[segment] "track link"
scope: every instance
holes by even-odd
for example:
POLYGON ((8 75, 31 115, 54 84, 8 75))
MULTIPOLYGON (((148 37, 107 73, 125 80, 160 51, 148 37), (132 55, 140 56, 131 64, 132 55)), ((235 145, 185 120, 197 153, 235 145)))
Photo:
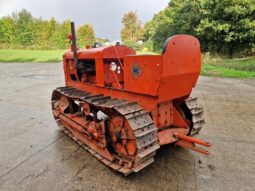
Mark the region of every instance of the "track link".
MULTIPOLYGON (((120 162, 117 156, 114 161, 107 160, 107 159, 85 144, 73 135, 63 124, 60 119, 56 118, 56 121, 65 134, 72 138, 78 144, 93 155, 100 161, 106 165, 114 170, 123 173, 125 176, 133 172, 137 172, 154 162, 154 155, 156 154, 156 150, 160 148, 158 141, 157 135, 157 131, 151 118, 148 112, 144 110, 135 102, 128 102, 124 100, 114 99, 108 96, 104 96, 103 94, 97 94, 97 95, 89 93, 90 92, 81 91, 73 87, 60 87, 55 89, 58 93, 63 95, 75 101, 85 102, 93 105, 96 107, 106 109, 112 109, 121 115, 127 120, 131 127, 134 133, 136 139, 137 149, 137 154, 135 159, 132 163, 132 167, 128 167, 120 162)), ((55 100, 54 96, 52 96, 52 109, 54 104, 55 100)))

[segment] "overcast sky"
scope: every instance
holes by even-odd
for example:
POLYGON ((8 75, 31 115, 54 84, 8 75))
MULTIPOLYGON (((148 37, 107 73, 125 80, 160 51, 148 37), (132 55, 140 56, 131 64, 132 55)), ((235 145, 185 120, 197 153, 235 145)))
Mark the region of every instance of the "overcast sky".
POLYGON ((24 8, 31 12, 33 16, 37 17, 41 17, 47 19, 54 17, 58 20, 62 21, 69 18, 73 21, 75 21, 77 25, 84 23, 88 23, 92 24, 95 30, 97 37, 107 38, 111 40, 116 40, 120 38, 119 36, 122 25, 121 22, 121 18, 123 14, 129 11, 136 11, 141 21, 144 23, 152 18, 154 14, 165 8, 170 0, 0 0, 0 17, 8 15, 15 11, 19 11, 24 8))

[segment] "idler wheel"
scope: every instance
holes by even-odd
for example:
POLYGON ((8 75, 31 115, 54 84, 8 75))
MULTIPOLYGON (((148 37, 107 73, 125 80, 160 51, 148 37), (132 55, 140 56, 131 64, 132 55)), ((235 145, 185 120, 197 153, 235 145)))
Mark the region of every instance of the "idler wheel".
POLYGON ((127 120, 122 116, 118 115, 119 116, 115 116, 110 119, 110 132, 111 142, 113 147, 118 155, 127 159, 134 158, 136 154, 137 151, 136 140, 134 133, 129 124, 127 120))

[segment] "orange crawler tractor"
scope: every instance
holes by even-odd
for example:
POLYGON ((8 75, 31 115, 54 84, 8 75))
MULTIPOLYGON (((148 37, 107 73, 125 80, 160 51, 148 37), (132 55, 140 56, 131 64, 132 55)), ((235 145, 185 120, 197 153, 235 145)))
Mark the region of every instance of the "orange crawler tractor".
POLYGON ((187 35, 177 35, 170 38, 166 41, 161 55, 136 55, 132 48, 120 45, 81 49, 77 50, 74 23, 71 23, 72 35, 68 35, 72 43, 70 51, 64 54, 63 64, 66 86, 56 88, 52 95, 52 107, 54 118, 61 129, 100 161, 109 167, 126 175, 139 171, 154 162, 154 156, 161 145, 173 144, 205 154, 210 152, 194 146, 198 144, 209 148, 210 144, 206 142, 192 137, 198 133, 204 124, 203 109, 197 105, 197 98, 189 98, 190 94, 198 79, 201 67, 201 57, 199 40, 194 37, 187 35))

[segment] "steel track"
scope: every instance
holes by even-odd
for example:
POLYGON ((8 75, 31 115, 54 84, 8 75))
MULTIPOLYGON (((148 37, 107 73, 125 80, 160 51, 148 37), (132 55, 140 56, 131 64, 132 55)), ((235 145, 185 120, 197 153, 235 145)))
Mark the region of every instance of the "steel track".
MULTIPOLYGON (((154 162, 154 155, 156 154, 156 150, 160 148, 158 141, 157 134, 157 130, 148 112, 144 110, 135 102, 128 102, 124 100, 116 99, 112 99, 111 97, 102 95, 102 94, 93 95, 89 92, 81 91, 73 87, 58 87, 54 91, 71 99, 75 101, 84 102, 88 103, 100 109, 114 109, 118 114, 123 116, 127 120, 131 127, 133 131, 136 138, 137 152, 136 158, 133 162, 132 167, 129 168, 119 162, 120 157, 115 155, 115 160, 111 161, 107 159, 103 156, 98 153, 80 140, 72 134, 60 119, 56 118, 57 125, 63 130, 63 132, 70 137, 78 144, 90 153, 107 166, 111 168, 116 171, 120 172, 125 175, 128 175, 133 172, 137 172, 154 162)), ((185 103, 192 115, 192 128, 190 132, 190 137, 198 134, 202 127, 205 123, 203 116, 203 108, 199 106, 197 102, 197 98, 190 98, 185 101, 185 103)), ((54 105, 55 99, 53 95, 52 100, 52 109, 54 109, 54 105)))
MULTIPOLYGON (((110 109, 114 109, 117 113, 121 115, 127 120, 131 127, 133 131, 136 138, 137 154, 131 168, 128 168, 124 165, 119 162, 117 155, 113 162, 108 160, 103 156, 98 153, 87 145, 85 144, 72 134, 60 119, 56 118, 57 123, 63 131, 66 134, 94 156, 100 161, 112 169, 127 175, 133 172, 137 172, 154 162, 154 155, 156 154, 156 150, 160 148, 159 143, 158 145, 157 131, 151 118, 148 112, 144 110, 135 102, 128 102, 124 100, 115 99, 111 99, 109 96, 105 96, 101 94, 93 95, 88 92, 81 91, 73 87, 59 87, 54 91, 69 98, 70 99, 91 104, 97 108, 110 109)), ((52 108, 54 108, 55 99, 53 95, 52 102, 52 108)), ((86 136, 86 134, 83 135, 86 136)))
POLYGON ((199 134, 200 131, 205 124, 203 107, 199 106, 196 96, 195 98, 191 98, 191 97, 186 100, 185 101, 186 106, 187 106, 191 113, 192 127, 190 132, 190 136, 194 136, 198 134, 199 134))

